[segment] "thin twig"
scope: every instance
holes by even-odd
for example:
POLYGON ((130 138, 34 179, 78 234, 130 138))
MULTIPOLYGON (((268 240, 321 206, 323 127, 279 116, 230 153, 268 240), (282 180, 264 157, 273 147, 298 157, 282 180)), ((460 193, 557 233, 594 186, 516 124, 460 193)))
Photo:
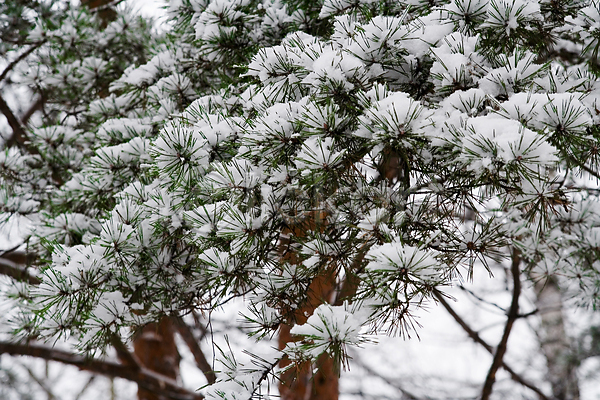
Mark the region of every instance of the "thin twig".
POLYGON ((396 389, 401 392, 403 396, 407 397, 410 400, 416 400, 421 399, 414 394, 408 391, 404 388, 399 385, 398 383, 374 370, 365 363, 358 357, 354 357, 352 362, 357 364, 364 370, 369 374, 376 376, 382 380, 388 385, 396 389))
POLYGON ((75 400, 79 400, 91 385, 94 381, 96 379, 96 375, 91 375, 87 382, 75 398, 75 400))
POLYGON ((45 101, 43 96, 40 96, 27 110, 21 117, 21 122, 22 126, 27 126, 29 121, 31 117, 36 111, 40 110, 43 105, 45 101))
POLYGON ((30 369, 27 365, 21 364, 20 365, 27 371, 30 376, 40 387, 48 396, 48 400, 52 400, 56 399, 56 397, 49 386, 30 369))
POLYGON ((201 320, 200 317, 196 311, 192 311, 191 313, 194 319, 194 325, 196 329, 200 330, 201 334, 198 340, 203 340, 206 336, 209 333, 207 328, 204 325, 201 320))
MULTIPOLYGON (((444 297, 444 295, 436 289, 434 289, 433 294, 440 303, 455 320, 463 329, 473 341, 483 346, 490 354, 494 354, 494 350, 493 347, 483 340, 476 331, 475 331, 462 319, 450 305, 444 297)), ((517 382, 535 392, 541 400, 548 400, 547 396, 538 388, 523 378, 503 361, 502 364, 503 369, 507 371, 515 382, 517 382)))
POLYGON ((457 286, 462 290, 469 294, 479 301, 494 307, 500 310, 504 314, 506 314, 506 309, 495 303, 482 298, 469 289, 462 285, 457 286))

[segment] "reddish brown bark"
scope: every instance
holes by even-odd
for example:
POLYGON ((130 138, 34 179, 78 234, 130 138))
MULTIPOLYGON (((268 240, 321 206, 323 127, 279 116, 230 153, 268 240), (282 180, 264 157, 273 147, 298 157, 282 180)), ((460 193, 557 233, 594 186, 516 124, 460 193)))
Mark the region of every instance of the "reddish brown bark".
MULTIPOLYGON (((319 371, 313 375, 313 366, 308 362, 292 367, 283 374, 279 386, 280 395, 282 400, 338 400, 338 375, 333 360, 326 354, 322 354, 318 359, 315 366, 319 371)), ((319 305, 332 301, 336 286, 336 277, 337 271, 334 266, 330 265, 317 275, 308 287, 306 302, 294 312, 290 319, 290 324, 281 324, 279 334, 279 348, 283 349, 289 343, 296 340, 290 333, 291 324, 303 324, 319 305)), ((317 230, 322 231, 325 225, 326 217, 325 212, 312 212, 305 219, 294 225, 284 229, 280 246, 280 252, 282 256, 282 261, 292 263, 300 263, 299 257, 293 249, 292 237, 305 237, 307 232, 317 230)), ((289 359, 283 359, 280 363, 280 367, 284 368, 290 365, 289 359)))
POLYGON ((109 23, 115 20, 117 16, 117 13, 111 6, 115 5, 121 2, 122 0, 118 1, 112 0, 82 0, 81 3, 86 6, 91 10, 97 10, 98 16, 102 22, 102 26, 106 27, 109 23))
MULTIPOLYGON (((139 332, 134 340, 134 353, 144 367, 176 381, 179 376, 179 369, 180 355, 177 349, 174 336, 175 330, 172 320, 168 317, 164 317, 157 323, 152 323, 147 325, 139 332)), ((163 397, 142 387, 138 387, 138 400, 163 400, 163 397)))

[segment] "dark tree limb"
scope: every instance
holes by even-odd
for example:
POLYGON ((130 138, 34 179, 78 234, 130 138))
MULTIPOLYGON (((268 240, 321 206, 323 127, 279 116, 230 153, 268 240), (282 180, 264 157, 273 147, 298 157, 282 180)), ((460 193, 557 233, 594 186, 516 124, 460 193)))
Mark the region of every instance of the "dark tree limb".
POLYGON ((4 69, 0 75, 0 82, 4 80, 8 74, 12 71, 17 64, 28 56, 32 53, 43 44, 46 42, 44 41, 39 41, 41 42, 34 43, 30 48, 19 55, 16 59, 9 63, 5 69, 4 69))
POLYGON ((598 179, 600 179, 600 174, 596 171, 582 163, 583 164, 577 164, 577 166, 587 172, 591 175, 598 179))
MULTIPOLYGON (((462 319, 446 300, 443 294, 436 289, 435 288, 433 293, 437 300, 463 329, 474 342, 478 343, 491 354, 495 354, 493 347, 483 340, 478 333, 469 326, 464 319, 462 319)), ((507 371, 511 377, 511 379, 535 392, 538 396, 540 400, 549 400, 547 396, 537 387, 523 378, 518 374, 502 360, 502 368, 507 371)))
POLYGON ((134 369, 137 370, 141 369, 141 363, 137 356, 129 351, 126 345, 125 345, 117 334, 112 334, 110 338, 111 345, 114 347, 117 353, 117 356, 121 362, 125 365, 129 366, 134 369))
POLYGON ((1 257, 14 252, 18 250, 23 244, 24 243, 20 243, 10 248, 6 249, 0 251, 0 257, 1 257))
POLYGON ((110 22, 114 21, 117 17, 117 12, 113 8, 124 0, 82 0, 82 5, 87 6, 92 13, 96 13, 100 19, 102 27, 106 27, 110 22))
POLYGON ((209 384, 212 384, 216 382, 216 375, 211 365, 206 358, 201 348, 190 327, 179 317, 174 317, 176 328, 192 353, 198 367, 203 373, 209 384))
POLYGON ((36 285, 41 283, 41 280, 38 278, 29 274, 26 269, 21 267, 16 263, 0 255, 0 275, 4 275, 9 276, 19 281, 24 281, 36 285))
POLYGON ((45 101, 43 95, 42 95, 33 103, 21 117, 21 122, 23 126, 27 126, 30 118, 37 111, 41 109, 45 101))
POLYGON ((20 121, 14 114, 0 93, 0 110, 5 116, 13 132, 12 136, 7 141, 6 146, 10 147, 18 143, 23 143, 26 136, 25 130, 20 121))
POLYGON ((511 268, 511 273, 513 277, 513 291, 511 304, 507 315, 507 319, 502 338, 497 347, 494 356, 492 364, 488 372, 482 391, 481 400, 488 400, 492 392, 496 377, 496 373, 503 363, 503 358, 506 352, 508 340, 514 323, 519 317, 519 306, 518 301, 521 293, 520 270, 520 266, 521 260, 519 250, 513 249, 511 268))
POLYGON ((138 386, 171 400, 202 400, 204 397, 200 394, 192 392, 180 386, 175 380, 152 371, 143 367, 139 369, 109 361, 105 361, 81 356, 64 351, 33 344, 19 344, 0 341, 0 354, 7 354, 21 356, 30 356, 75 366, 81 370, 87 371, 115 378, 115 377, 122 378, 137 383, 138 386))

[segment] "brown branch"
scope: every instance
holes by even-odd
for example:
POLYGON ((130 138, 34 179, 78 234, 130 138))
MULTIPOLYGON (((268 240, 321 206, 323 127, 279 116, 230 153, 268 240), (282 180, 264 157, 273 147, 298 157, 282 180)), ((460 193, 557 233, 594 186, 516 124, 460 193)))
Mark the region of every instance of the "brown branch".
POLYGON ((209 384, 212 384, 216 382, 216 375, 211 365, 206 358, 201 348, 190 327, 179 317, 174 317, 176 327, 183 340, 184 340, 192 353, 198 367, 203 373, 209 384))
MULTIPOLYGON (((437 300, 463 329, 473 341, 483 346, 490 354, 494 354, 494 350, 493 347, 483 340, 476 331, 473 330, 456 312, 447 301, 442 293, 436 289, 434 289, 433 293, 437 300)), ((549 400, 547 396, 538 388, 523 378, 503 361, 502 362, 502 367, 510 374, 511 379, 535 392, 541 400, 549 400)))
POLYGON ((43 105, 45 101, 43 95, 42 95, 32 104, 22 116, 21 119, 21 123, 23 126, 27 126, 30 118, 36 111, 40 110, 43 105))
POLYGON ((0 82, 5 79, 9 72, 21 61, 32 53, 44 43, 45 43, 45 41, 41 41, 34 44, 27 50, 21 54, 14 60, 10 63, 7 66, 0 75, 0 82))
POLYGON ((110 377, 119 377, 136 383, 141 387, 151 392, 165 397, 171 400, 200 400, 204 398, 201 394, 197 394, 179 386, 175 380, 149 370, 143 367, 139 369, 113 362, 84 357, 64 351, 33 344, 19 344, 0 341, 0 354, 23 355, 41 358, 47 360, 60 362, 66 364, 75 366, 81 370, 104 375, 110 377))
POLYGON ((141 364, 139 360, 136 355, 130 352, 127 347, 122 341, 116 333, 111 335, 110 339, 111 345, 116 349, 118 359, 125 365, 129 366, 137 371, 141 368, 141 364))
POLYGON ((2 255, 0 255, 0 275, 4 275, 9 276, 19 281, 24 281, 36 285, 41 283, 41 280, 38 278, 29 274, 25 268, 21 268, 18 264, 8 259, 2 255))
POLYGON ((488 372, 482 391, 481 400, 489 400, 494 384, 497 371, 503 363, 503 358, 507 349, 507 344, 514 322, 519 318, 519 306, 518 302, 521 291, 520 272, 520 268, 521 258, 518 250, 514 248, 512 256, 511 271, 513 278, 513 292, 511 304, 507 315, 507 319, 502 338, 497 347, 494 356, 492 364, 488 372))
POLYGON ((6 141, 6 146, 10 147, 18 143, 23 143, 24 139, 26 135, 25 131, 19 119, 16 118, 16 117, 0 93, 0 110, 5 116, 13 132, 13 136, 6 141))
POLYGON ((117 5, 124 0, 82 0, 82 5, 87 6, 92 13, 96 13, 100 19, 101 25, 104 29, 108 24, 116 19, 118 15, 114 8, 117 5))

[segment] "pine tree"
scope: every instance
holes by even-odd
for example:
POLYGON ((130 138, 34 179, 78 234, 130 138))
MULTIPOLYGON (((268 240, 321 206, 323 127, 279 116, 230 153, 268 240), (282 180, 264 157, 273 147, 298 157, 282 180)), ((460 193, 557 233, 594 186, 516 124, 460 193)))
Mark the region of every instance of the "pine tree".
MULTIPOLYGON (((599 303, 598 184, 600 4, 587 1, 490 0, 414 1, 183 0, 170 3, 171 31, 154 35, 145 21, 125 13, 97 20, 86 8, 69 8, 61 18, 45 19, 42 12, 27 36, 32 50, 14 48, 20 82, 41 98, 41 111, 29 125, 17 120, 4 100, 0 105, 13 131, 0 155, 0 195, 5 218, 26 218, 33 227, 25 243, 31 274, 12 275, 28 282, 5 294, 15 304, 7 317, 18 340, 50 340, 69 336, 90 357, 114 345, 124 366, 141 375, 149 364, 127 350, 126 342, 153 330, 166 338, 192 313, 207 314, 238 297, 244 300, 243 326, 258 342, 279 335, 279 348, 267 354, 252 353, 248 362, 222 348, 222 366, 202 393, 208 398, 241 399, 260 397, 264 383, 276 378, 283 399, 337 399, 337 375, 349 365, 348 348, 376 340, 377 334, 411 335, 416 329, 413 314, 436 301, 447 307, 444 290, 460 278, 475 279, 503 262, 511 272, 513 294, 505 328, 480 396, 490 397, 514 321, 520 317, 519 300, 522 285, 533 281, 541 305, 553 293, 595 309, 599 303)), ((151 376, 136 375, 141 398, 194 396, 177 388, 174 375, 164 372, 163 387, 151 376)), ((577 387, 563 384, 576 367, 565 362, 561 370, 551 371, 555 398, 578 398, 577 387)), ((550 338, 543 348, 550 365, 559 365, 570 349, 549 347, 550 338)), ((560 316, 541 316, 549 335, 563 325, 560 316)))

